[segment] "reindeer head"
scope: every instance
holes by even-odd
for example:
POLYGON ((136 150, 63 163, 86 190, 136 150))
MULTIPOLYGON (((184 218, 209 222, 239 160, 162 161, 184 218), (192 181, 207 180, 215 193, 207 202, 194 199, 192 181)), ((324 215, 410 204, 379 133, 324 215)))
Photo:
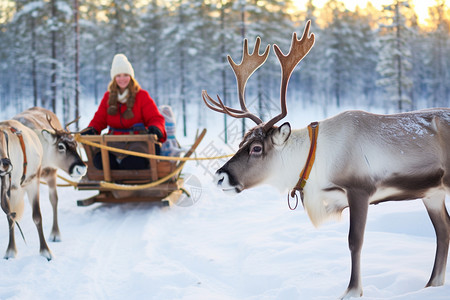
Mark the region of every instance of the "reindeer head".
POLYGON ((44 138, 49 143, 50 147, 46 150, 52 153, 46 155, 51 158, 53 166, 60 168, 69 174, 72 178, 78 179, 85 175, 87 171, 87 166, 82 160, 77 151, 77 143, 68 128, 70 124, 76 122, 80 117, 66 124, 66 129, 59 129, 53 125, 51 118, 48 114, 47 117, 47 121, 54 132, 44 129, 41 132, 44 138))
POLYGON ((285 56, 277 45, 272 45, 280 63, 282 75, 280 93, 281 113, 265 123, 258 117, 248 111, 245 102, 245 86, 248 79, 266 60, 269 54, 270 45, 267 46, 263 54, 259 56, 259 49, 261 41, 258 36, 252 55, 248 51, 248 42, 245 38, 242 60, 238 66, 229 55, 228 60, 236 76, 238 92, 241 110, 226 107, 218 95, 218 102, 211 98, 204 89, 202 93, 202 97, 207 107, 215 111, 227 114, 235 118, 248 118, 258 124, 245 135, 236 154, 216 172, 217 183, 225 192, 238 193, 243 190, 264 182, 270 178, 271 170, 277 167, 280 159, 277 154, 289 138, 291 131, 289 123, 285 123, 279 127, 274 125, 287 115, 286 94, 289 79, 295 67, 310 50, 314 44, 314 34, 309 34, 311 21, 307 21, 302 38, 298 41, 296 33, 293 34, 290 52, 285 56))

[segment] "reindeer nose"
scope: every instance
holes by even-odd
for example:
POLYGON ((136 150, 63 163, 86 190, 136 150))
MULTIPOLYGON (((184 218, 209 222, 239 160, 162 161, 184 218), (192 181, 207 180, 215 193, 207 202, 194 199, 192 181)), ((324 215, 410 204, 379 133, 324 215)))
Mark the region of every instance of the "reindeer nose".
POLYGON ((223 182, 225 177, 225 176, 223 175, 227 173, 223 173, 217 172, 215 177, 217 178, 215 178, 217 181, 217 185, 220 186, 221 186, 223 182))
POLYGON ((74 165, 69 169, 71 169, 70 173, 69 173, 71 177, 75 178, 79 178, 83 176, 87 173, 87 166, 85 165, 74 165))

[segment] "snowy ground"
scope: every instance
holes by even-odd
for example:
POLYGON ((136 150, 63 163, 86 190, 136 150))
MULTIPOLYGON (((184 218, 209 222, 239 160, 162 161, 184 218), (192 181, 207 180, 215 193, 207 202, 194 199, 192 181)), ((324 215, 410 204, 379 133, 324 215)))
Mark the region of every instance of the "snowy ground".
MULTIPOLYGON (((195 205, 187 207, 173 206, 169 209, 143 203, 119 205, 95 205, 86 208, 76 207, 76 200, 89 196, 93 192, 82 192, 67 188, 60 188, 60 225, 63 239, 62 243, 48 243, 55 257, 50 263, 38 254, 38 240, 29 205, 21 223, 27 241, 27 245, 18 237, 18 258, 11 260, 0 260, 0 299, 259 299, 336 299, 346 289, 349 273, 349 253, 346 242, 348 222, 346 213, 341 222, 328 223, 318 229, 313 228, 302 208, 290 212, 285 202, 285 197, 269 187, 261 187, 230 198, 218 191, 208 182, 202 182, 202 193, 195 205)), ((433 261, 435 243, 432 226, 420 201, 389 203, 371 207, 362 259, 363 281, 365 289, 364 299, 449 299, 450 283, 438 288, 423 288, 430 274, 433 261)), ((51 211, 45 185, 42 189, 42 208, 46 235, 50 230, 51 211)), ((7 237, 7 220, 3 220, 0 242, 6 249, 7 237)))
MULTIPOLYGON (((214 166, 189 162, 185 168, 185 173, 194 175, 201 183, 201 191, 193 205, 164 208, 146 203, 115 205, 96 204, 89 207, 76 207, 76 200, 89 197, 96 192, 77 191, 72 188, 60 188, 60 226, 63 242, 48 244, 55 258, 49 262, 38 254, 39 245, 35 227, 31 219, 31 207, 26 205, 24 216, 20 222, 26 238, 26 245, 17 233, 18 258, 10 260, 0 260, 0 299, 193 299, 250 299, 254 300, 273 299, 287 300, 304 299, 337 299, 344 291, 349 280, 350 256, 347 245, 348 215, 346 210, 341 221, 327 223, 317 229, 312 226, 302 207, 294 211, 288 209, 284 195, 272 188, 265 186, 246 191, 234 197, 228 197, 214 187, 208 169, 214 172, 214 166)), ((370 207, 362 260, 364 299, 450 299, 450 281, 441 287, 423 289, 431 273, 435 249, 434 231, 420 200, 398 203, 386 203, 370 207)), ((46 236, 50 233, 51 212, 46 185, 41 187, 41 205, 46 236)), ((0 252, 5 250, 8 238, 6 217, 0 223, 0 252)), ((212 132, 203 143, 204 147, 214 142, 219 134, 212 132)), ((219 147, 223 152, 230 153, 230 148, 219 147)))

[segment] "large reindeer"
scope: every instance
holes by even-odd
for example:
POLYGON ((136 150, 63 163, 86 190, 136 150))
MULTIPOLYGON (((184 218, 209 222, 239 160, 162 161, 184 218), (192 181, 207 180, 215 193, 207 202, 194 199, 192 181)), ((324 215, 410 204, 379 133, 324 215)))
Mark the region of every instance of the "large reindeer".
POLYGON ((57 190, 57 169, 59 168, 69 174, 73 179, 78 180, 87 173, 87 167, 77 152, 77 143, 68 128, 69 123, 64 130, 56 115, 49 110, 39 107, 33 107, 17 115, 13 118, 33 130, 38 136, 44 150, 44 155, 42 161, 42 167, 41 178, 48 183, 49 191, 49 196, 53 211, 53 224, 50 236, 50 241, 59 241, 61 240, 57 214, 58 197, 57 190))
POLYGON ((328 119, 313 123, 304 129, 292 130, 288 122, 278 127, 274 125, 286 116, 286 91, 290 75, 294 68, 314 45, 314 34, 309 35, 310 24, 309 20, 300 41, 294 32, 290 53, 285 56, 275 44, 274 49, 282 67, 281 94, 281 113, 266 123, 246 109, 244 94, 246 81, 255 70, 264 63, 269 53, 269 45, 263 55, 259 54, 260 38, 256 42, 254 51, 250 56, 246 39, 242 61, 238 66, 227 56, 236 76, 241 110, 226 107, 219 97, 217 102, 203 90, 202 95, 207 106, 213 110, 238 118, 251 118, 257 125, 246 134, 237 153, 215 173, 217 184, 224 192, 237 193, 263 183, 273 184, 282 191, 291 190, 290 197, 296 197, 300 194, 305 209, 314 225, 318 225, 328 217, 338 215, 348 206, 350 217, 350 225, 348 239, 351 256, 351 274, 348 287, 341 298, 358 297, 363 295, 360 268, 360 258, 369 204, 376 204, 382 202, 422 198, 436 232, 437 246, 433 271, 426 286, 442 286, 444 282, 450 235, 450 219, 445 206, 445 195, 450 193, 450 108, 425 110, 391 115, 378 115, 360 111, 347 111, 328 119))
POLYGON ((0 173, 2 193, 1 194, 1 207, 6 214, 9 226, 9 243, 4 257, 5 259, 14 258, 17 253, 14 234, 15 224, 21 217, 23 213, 24 203, 24 194, 26 192, 32 207, 32 218, 37 228, 40 242, 40 254, 49 260, 53 258, 45 239, 43 232, 42 220, 39 201, 39 185, 43 152, 42 146, 36 134, 31 130, 19 122, 14 120, 8 121, 0 122, 0 149, 1 161, 0 173))

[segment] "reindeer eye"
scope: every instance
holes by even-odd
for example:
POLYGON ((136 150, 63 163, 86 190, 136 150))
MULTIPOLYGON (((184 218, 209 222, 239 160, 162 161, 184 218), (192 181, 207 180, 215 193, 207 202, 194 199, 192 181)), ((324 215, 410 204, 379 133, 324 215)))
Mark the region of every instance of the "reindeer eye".
POLYGON ((262 146, 260 143, 256 143, 252 145, 250 149, 250 155, 258 155, 262 154, 263 147, 262 146))
POLYGON ((58 150, 61 151, 65 151, 66 150, 66 146, 62 143, 58 143, 58 150))

